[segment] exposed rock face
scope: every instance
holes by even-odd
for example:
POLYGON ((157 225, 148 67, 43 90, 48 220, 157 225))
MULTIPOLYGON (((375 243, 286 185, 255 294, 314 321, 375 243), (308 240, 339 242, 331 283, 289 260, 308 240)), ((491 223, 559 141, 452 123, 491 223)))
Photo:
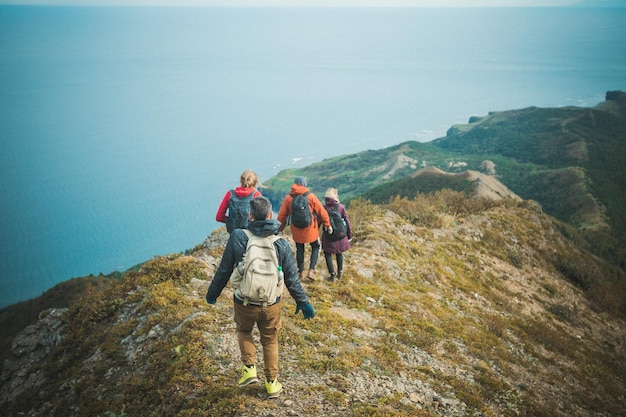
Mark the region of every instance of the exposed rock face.
POLYGON ((11 350, 15 358, 5 360, 0 380, 0 404, 9 403, 26 390, 35 389, 45 383, 45 376, 41 370, 34 370, 33 365, 44 359, 61 340, 62 322, 62 316, 67 308, 45 310, 40 316, 38 322, 27 327, 14 339, 11 350))
POLYGON ((605 97, 607 101, 615 101, 626 98, 626 93, 618 90, 616 91, 607 91, 606 96, 607 97, 605 97))
POLYGON ((480 165, 481 169, 485 170, 488 175, 496 175, 495 165, 492 161, 488 160, 484 160, 480 165))
POLYGON ((211 234, 212 235, 208 235, 203 243, 203 247, 207 249, 212 249, 218 247, 224 247, 229 238, 229 234, 223 229, 218 229, 211 234))
POLYGON ((476 195, 487 198, 497 200, 505 198, 510 198, 519 201, 523 200, 518 195, 513 192, 507 187, 494 177, 490 175, 486 175, 477 171, 469 170, 458 173, 449 173, 435 167, 426 167, 417 171, 413 176, 414 178, 423 175, 447 175, 459 177, 471 182, 476 182, 476 195))
POLYGON ((392 178, 395 173, 399 170, 408 166, 414 169, 417 167, 418 161, 403 154, 399 154, 387 173, 383 178, 387 180, 388 179, 392 178))

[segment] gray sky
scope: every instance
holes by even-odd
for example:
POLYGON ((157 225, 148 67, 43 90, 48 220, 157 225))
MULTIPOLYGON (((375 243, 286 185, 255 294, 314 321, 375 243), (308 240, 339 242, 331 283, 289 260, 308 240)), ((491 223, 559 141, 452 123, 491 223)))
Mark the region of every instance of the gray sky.
POLYGON ((574 5, 582 0, 0 0, 0 5, 12 4, 25 5, 83 5, 104 6, 108 5, 125 6, 245 6, 251 7, 270 6, 354 6, 435 7, 513 7, 521 6, 530 7, 549 7, 574 5))

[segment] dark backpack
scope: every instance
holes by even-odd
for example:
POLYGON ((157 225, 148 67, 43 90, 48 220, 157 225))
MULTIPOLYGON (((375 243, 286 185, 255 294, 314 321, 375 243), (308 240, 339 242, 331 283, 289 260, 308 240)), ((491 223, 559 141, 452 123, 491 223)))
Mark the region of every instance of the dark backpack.
POLYGON ((331 210, 327 209, 329 216, 331 225, 333 230, 333 234, 327 234, 331 241, 338 241, 346 237, 347 237, 347 225, 345 220, 337 210, 337 204, 331 210))
POLYGON ((293 200, 292 203, 291 224, 298 228, 306 228, 311 225, 312 219, 311 213, 307 196, 311 193, 308 191, 301 195, 291 195, 293 200))
POLYGON ((229 202, 228 213, 228 217, 226 221, 227 232, 230 233, 236 229, 243 229, 247 228, 249 218, 250 206, 250 201, 257 190, 251 192, 247 197, 238 197, 234 189, 230 191, 231 195, 229 202))

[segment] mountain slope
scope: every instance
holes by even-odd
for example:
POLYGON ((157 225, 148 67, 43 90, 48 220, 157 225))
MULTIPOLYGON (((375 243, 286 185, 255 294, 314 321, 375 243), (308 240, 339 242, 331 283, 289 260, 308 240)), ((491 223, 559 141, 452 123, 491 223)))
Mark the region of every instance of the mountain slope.
POLYGON ((239 355, 232 319, 232 293, 229 288, 212 307, 203 298, 223 250, 224 232, 220 229, 187 255, 159 257, 145 263, 139 270, 126 272, 118 283, 78 301, 65 312, 53 310, 15 340, 14 357, 7 362, 1 377, 0 415, 99 416, 111 415, 226 416, 252 415, 281 417, 317 415, 336 416, 585 416, 626 414, 625 322, 618 312, 625 292, 611 283, 608 264, 580 249, 560 233, 556 222, 528 202, 488 201, 473 206, 461 193, 443 192, 422 203, 375 205, 357 199, 350 210, 355 236, 352 249, 346 254, 345 278, 333 284, 320 281, 305 286, 318 315, 310 322, 294 316, 294 301, 286 295, 283 306, 284 328, 280 341, 281 375, 285 390, 279 401, 265 401, 262 386, 237 388, 239 355), (584 275, 603 283, 604 292, 596 298, 584 294, 571 280, 584 275), (408 214, 431 209, 440 226, 428 227, 408 214))
POLYGON ((464 192, 469 196, 474 196, 497 200, 505 199, 522 200, 492 175, 488 175, 477 171, 469 170, 457 173, 451 173, 432 166, 420 169, 410 176, 385 184, 376 186, 360 196, 376 203, 386 202, 396 196, 414 198, 419 193, 431 193, 438 190, 445 189, 464 192))
MULTIPOLYGON (((455 173, 471 170, 493 175, 520 198, 538 201, 546 212, 578 229, 596 253, 626 269, 626 191, 623 186, 626 182, 626 148, 622 145, 626 134, 626 94, 616 91, 607 93, 606 101, 593 108, 531 108, 491 113, 484 117, 472 117, 469 124, 452 126, 445 137, 427 143, 407 142, 388 148, 328 159, 301 169, 285 170, 265 183, 273 189, 268 194, 275 204, 279 204, 296 175, 304 175, 311 179, 310 188, 320 196, 329 187, 335 187, 346 202, 373 189, 384 190, 435 190, 436 184, 424 182, 424 178, 407 179, 419 169, 428 166, 455 173)), ((457 190, 464 189, 468 184, 448 179, 441 186, 457 190)))
POLYGON ((516 172, 498 169, 501 180, 521 196, 539 201, 546 210, 563 220, 578 227, 602 227, 595 219, 606 207, 606 215, 618 234, 626 233, 626 220, 622 208, 626 200, 625 192, 615 189, 626 182, 626 150, 622 143, 626 135, 626 95, 620 92, 608 92, 606 101, 593 109, 571 107, 552 109, 531 108, 519 110, 494 113, 482 118, 474 118, 471 124, 451 127, 446 138, 436 139, 433 144, 440 148, 460 153, 482 155, 498 154, 520 162, 534 164, 535 170, 528 172, 516 172))

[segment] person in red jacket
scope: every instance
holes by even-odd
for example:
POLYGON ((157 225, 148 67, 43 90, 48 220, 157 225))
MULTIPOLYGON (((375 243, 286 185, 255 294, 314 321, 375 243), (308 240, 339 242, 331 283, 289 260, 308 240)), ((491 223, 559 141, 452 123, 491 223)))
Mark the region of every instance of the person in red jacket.
POLYGON ((304 177, 298 176, 291 187, 290 194, 285 197, 278 214, 278 220, 281 224, 280 229, 281 233, 287 225, 287 220, 292 212, 293 195, 302 195, 308 192, 307 198, 312 218, 311 224, 305 228, 299 228, 291 224, 290 227, 294 241, 296 242, 296 261, 300 278, 303 278, 304 272, 304 256, 305 244, 309 243, 312 249, 310 258, 309 269, 307 276, 309 280, 315 281, 315 268, 318 262, 320 249, 319 232, 320 222, 327 229, 331 228, 330 220, 327 212, 322 204, 319 200, 307 187, 307 182, 304 177))
POLYGON ((216 222, 226 223, 229 234, 233 229, 240 228, 245 228, 247 225, 249 209, 249 200, 256 197, 261 196, 261 194, 256 187, 263 187, 254 171, 250 170, 245 170, 240 177, 240 186, 228 191, 223 198, 216 214, 216 222), (241 220, 237 221, 230 205, 232 197, 239 199, 245 199, 240 206, 245 212, 240 214, 241 220))

